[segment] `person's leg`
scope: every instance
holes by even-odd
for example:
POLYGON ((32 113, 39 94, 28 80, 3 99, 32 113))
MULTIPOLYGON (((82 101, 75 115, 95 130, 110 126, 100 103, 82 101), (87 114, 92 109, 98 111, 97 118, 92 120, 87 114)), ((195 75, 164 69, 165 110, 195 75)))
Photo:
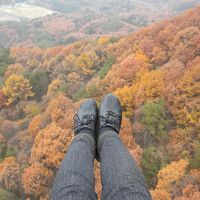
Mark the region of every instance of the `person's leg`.
POLYGON ((94 187, 95 183, 93 167, 94 163, 96 143, 95 135, 95 131, 97 119, 97 106, 95 100, 90 99, 83 103, 77 113, 74 117, 74 129, 75 137, 67 152, 59 170, 56 177, 53 187, 52 200, 96 200, 97 198, 94 187))
POLYGON ((109 130, 111 131, 106 131, 102 133, 99 139, 98 149, 100 156, 101 167, 102 185, 103 186, 102 197, 103 200, 150 200, 151 198, 147 188, 144 180, 135 162, 125 147, 122 143, 119 137, 116 132, 109 130))
POLYGON ((52 196, 52 200, 96 200, 97 198, 94 188, 95 181, 94 180, 93 165, 95 153, 95 144, 94 139, 90 134, 86 133, 87 134, 81 134, 76 136, 70 147, 64 159, 58 172, 54 183, 52 196))
POLYGON ((106 95, 101 104, 99 110, 99 121, 98 146, 98 151, 100 158, 101 165, 102 187, 103 185, 102 198, 104 200, 150 200, 151 198, 142 175, 137 167, 135 162, 125 147, 122 143, 118 135, 120 130, 122 117, 122 112, 119 100, 111 94, 106 95))

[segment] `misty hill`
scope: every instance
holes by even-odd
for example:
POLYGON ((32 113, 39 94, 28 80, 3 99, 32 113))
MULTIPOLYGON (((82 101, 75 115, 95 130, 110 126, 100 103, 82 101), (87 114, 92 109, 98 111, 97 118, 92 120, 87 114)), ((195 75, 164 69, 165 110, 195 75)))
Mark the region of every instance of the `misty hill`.
MULTIPOLYGON (((6 7, 1 7, 0 20, 0 46, 9 47, 13 45, 46 47, 61 44, 68 44, 83 38, 94 38, 103 35, 121 36, 135 31, 140 28, 159 20, 174 15, 187 9, 196 6, 200 1, 200 0, 169 1, 131 0, 121 1, 123 0, 75 0, 71 1, 51 0, 47 0, 41 1, 37 0, 25 1, 29 4, 27 9, 28 13, 26 17, 18 12, 15 7, 11 8, 6 12, 6 7), (47 16, 41 18, 38 14, 38 8, 40 12, 47 16), (49 10, 42 11, 42 6, 49 10), (33 4, 40 6, 36 9, 33 4), (50 15, 54 12, 58 13, 55 15, 50 15)), ((11 5, 15 1, 10 1, 11 5)), ((19 8, 18 4, 18 9, 23 10, 23 8, 19 8)))

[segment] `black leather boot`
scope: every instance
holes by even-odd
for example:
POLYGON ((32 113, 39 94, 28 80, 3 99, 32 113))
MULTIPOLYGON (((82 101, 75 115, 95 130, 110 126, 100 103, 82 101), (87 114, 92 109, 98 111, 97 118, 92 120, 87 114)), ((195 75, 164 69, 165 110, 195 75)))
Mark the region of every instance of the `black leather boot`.
POLYGON ((75 135, 83 133, 88 133, 94 136, 94 137, 96 141, 95 128, 96 130, 97 120, 98 110, 97 106, 96 101, 92 99, 88 99, 83 103, 82 104, 79 109, 77 113, 77 114, 74 115, 74 133, 75 135))
MULTIPOLYGON (((118 135, 121 127, 122 115, 122 111, 120 103, 117 97, 111 94, 109 94, 105 96, 102 101, 99 109, 98 124, 97 144, 98 147, 98 141, 101 134, 104 133, 108 132, 109 135, 109 131, 113 131, 117 133, 118 135)), ((99 162, 100 160, 100 158, 99 153, 97 148, 96 154, 96 158, 99 162)))
POLYGON ((118 98, 115 96, 111 94, 109 94, 105 96, 101 103, 99 110, 99 117, 98 122, 99 132, 99 136, 105 129, 108 130, 114 130, 118 135, 121 127, 122 115, 122 111, 120 103, 118 98))

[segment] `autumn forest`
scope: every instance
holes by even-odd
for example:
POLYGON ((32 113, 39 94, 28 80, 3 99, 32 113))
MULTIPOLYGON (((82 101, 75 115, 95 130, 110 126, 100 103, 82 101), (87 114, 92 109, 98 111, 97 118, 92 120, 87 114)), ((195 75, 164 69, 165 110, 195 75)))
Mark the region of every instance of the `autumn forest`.
MULTIPOLYGON (((123 109, 123 119, 120 137, 136 161, 144 176, 152 196, 153 200, 200 200, 200 6, 172 18, 161 21, 141 29, 124 37, 110 36, 100 36, 96 38, 80 40, 68 45, 61 45, 47 48, 15 46, 8 48, 0 48, 0 200, 49 200, 54 178, 62 160, 73 138, 73 116, 80 103, 86 98, 94 98, 99 102, 103 95, 112 92, 120 98, 123 109)), ((95 161, 96 192, 101 196, 101 185, 99 163, 95 161)))

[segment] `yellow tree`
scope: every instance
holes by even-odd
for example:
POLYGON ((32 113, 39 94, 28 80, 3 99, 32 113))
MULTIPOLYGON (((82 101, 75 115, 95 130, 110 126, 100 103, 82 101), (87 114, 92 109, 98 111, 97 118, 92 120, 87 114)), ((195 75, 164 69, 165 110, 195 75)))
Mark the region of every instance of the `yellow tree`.
POLYGON ((72 68, 73 67, 76 60, 76 57, 72 54, 70 54, 65 57, 63 63, 62 61, 62 65, 66 68, 72 68))
POLYGON ((159 200, 159 196, 163 196, 164 197, 160 199, 164 199, 169 200, 171 199, 171 195, 173 191, 180 183, 180 181, 186 173, 187 168, 189 164, 190 163, 186 160, 181 160, 179 161, 170 163, 165 167, 161 169, 158 173, 157 178, 158 176, 158 182, 156 187, 154 191, 151 191, 151 193, 155 200, 159 200))
POLYGON ((63 83, 63 81, 59 79, 56 79, 54 80, 49 84, 48 89, 47 95, 50 96, 52 96, 56 94, 60 91, 60 88, 63 83))
POLYGON ((98 39, 97 44, 100 45, 104 45, 108 43, 110 39, 110 38, 106 36, 102 36, 98 39))
POLYGON ((136 88, 137 93, 135 97, 136 105, 140 105, 145 101, 149 100, 153 100, 160 99, 162 96, 165 85, 164 78, 164 74, 165 72, 161 70, 154 70, 156 71, 147 72, 142 76, 140 82, 139 80, 138 84, 133 84, 132 87, 135 88, 136 88))
POLYGON ((126 116, 130 116, 133 115, 135 103, 134 105, 134 99, 135 95, 132 89, 134 88, 126 86, 125 87, 117 89, 114 93, 115 95, 119 97, 120 101, 126 116))
POLYGON ((171 89, 168 100, 170 103, 170 108, 178 123, 179 124, 183 126, 200 126, 200 65, 196 65, 192 67, 187 69, 184 74, 182 78, 178 81, 177 82, 175 88, 171 89))
POLYGON ((21 75, 17 76, 19 75, 12 74, 14 75, 9 76, 5 83, 4 88, 3 86, 3 91, 5 95, 6 95, 8 99, 7 100, 7 105, 9 105, 19 100, 26 100, 30 97, 34 96, 33 92, 31 91, 32 87, 30 85, 29 81, 26 79, 21 75))
POLYGON ((81 69, 84 72, 82 73, 89 74, 93 73, 92 67, 93 69, 95 63, 96 66, 98 59, 98 58, 95 51, 91 50, 91 51, 84 53, 81 54, 78 58, 76 63, 77 67, 81 69))
POLYGON ((149 59, 146 55, 142 50, 137 50, 134 55, 134 57, 137 61, 147 63, 149 62, 149 59))
POLYGON ((120 98, 123 109, 124 107, 125 113, 128 117, 129 116, 133 115, 133 111, 134 107, 139 106, 148 100, 155 101, 161 98, 162 98, 163 93, 165 85, 164 78, 164 73, 166 72, 159 70, 155 70, 157 71, 145 72, 142 76, 140 71, 136 76, 137 77, 136 82, 131 85, 130 87, 126 86, 122 88, 117 89, 114 93, 120 98))

